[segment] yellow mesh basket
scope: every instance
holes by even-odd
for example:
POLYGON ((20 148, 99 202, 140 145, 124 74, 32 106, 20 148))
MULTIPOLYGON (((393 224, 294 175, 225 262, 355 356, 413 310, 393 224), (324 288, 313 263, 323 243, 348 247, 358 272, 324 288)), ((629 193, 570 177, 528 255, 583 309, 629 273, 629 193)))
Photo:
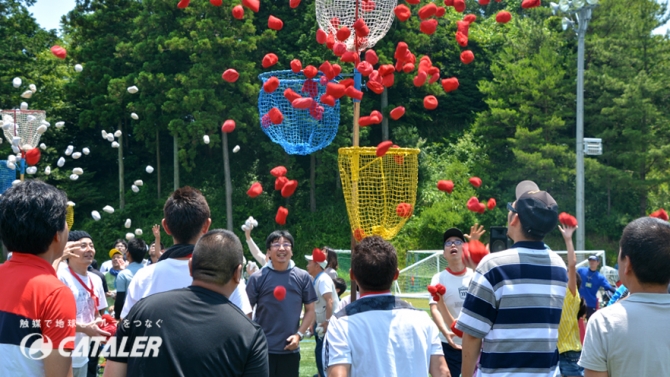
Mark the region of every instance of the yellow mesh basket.
POLYGON ((382 157, 376 157, 376 147, 348 147, 339 149, 338 164, 352 233, 357 240, 372 235, 377 235, 387 240, 392 239, 400 231, 411 215, 415 204, 418 180, 418 159, 419 149, 399 148, 392 148, 382 157))
POLYGON ((68 230, 71 230, 74 222, 74 205, 70 204, 68 204, 66 211, 66 221, 68 228, 68 230))

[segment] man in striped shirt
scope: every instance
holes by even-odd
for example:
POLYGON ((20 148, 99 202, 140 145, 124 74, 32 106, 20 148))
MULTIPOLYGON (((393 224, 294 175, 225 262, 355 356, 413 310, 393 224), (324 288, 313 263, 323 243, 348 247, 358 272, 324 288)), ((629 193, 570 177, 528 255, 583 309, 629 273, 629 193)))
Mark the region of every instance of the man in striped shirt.
POLYGON ((562 259, 542 242, 544 236, 556 227, 558 220, 558 209, 555 200, 532 181, 523 181, 516 186, 516 201, 508 204, 508 236, 516 242, 510 249, 486 256, 479 264, 472 279, 456 328, 464 332, 462 346, 462 377, 508 377, 554 377, 559 359, 557 348, 558 329, 567 282, 566 266, 562 259))

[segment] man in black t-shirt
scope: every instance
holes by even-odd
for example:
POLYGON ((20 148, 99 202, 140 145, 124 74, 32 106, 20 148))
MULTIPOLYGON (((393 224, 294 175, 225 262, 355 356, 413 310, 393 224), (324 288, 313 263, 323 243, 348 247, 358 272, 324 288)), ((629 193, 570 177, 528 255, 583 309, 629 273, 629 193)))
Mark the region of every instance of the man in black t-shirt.
POLYGON ((104 377, 139 376, 196 376, 200 377, 219 376, 268 377, 268 352, 266 339, 261 327, 253 322, 237 307, 227 300, 241 281, 243 255, 242 246, 238 238, 231 232, 219 229, 208 232, 199 240, 194 249, 190 265, 193 282, 189 287, 155 294, 140 300, 118 326, 116 337, 108 342, 108 348, 113 354, 114 343, 120 347, 125 340, 124 350, 131 356, 109 355, 104 377), (133 356, 132 351, 141 356, 133 356))

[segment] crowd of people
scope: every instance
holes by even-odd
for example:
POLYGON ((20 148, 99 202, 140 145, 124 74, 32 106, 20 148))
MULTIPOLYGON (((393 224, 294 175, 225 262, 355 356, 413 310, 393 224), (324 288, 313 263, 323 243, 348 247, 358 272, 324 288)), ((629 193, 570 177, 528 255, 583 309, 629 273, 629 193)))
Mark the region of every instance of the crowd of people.
POLYGON ((616 290, 598 270, 599 257, 589 257, 589 267, 578 268, 572 237, 575 227, 558 225, 558 206, 551 195, 529 180, 518 184, 515 201, 508 203, 508 235, 515 243, 507 250, 491 253, 476 263, 467 249, 486 232, 476 223, 467 234, 453 227, 443 233, 443 254, 449 266, 433 277, 430 285, 444 287, 430 298, 428 313, 392 295, 390 286, 398 276, 397 252, 390 243, 375 235, 364 239, 352 249, 350 275, 354 294, 341 298, 348 286, 338 274, 337 254, 330 247, 319 247, 306 256, 306 270, 297 267, 293 259, 295 239, 287 230, 275 230, 266 237, 263 253, 251 237, 251 227, 245 227, 246 243, 255 261, 246 262, 241 241, 229 230, 211 229, 210 209, 201 192, 188 186, 174 191, 164 204, 162 224, 153 228, 155 241, 148 246, 139 236, 129 241, 117 240, 108 254, 110 259, 96 269, 94 240, 85 230, 69 230, 65 221, 67 202, 65 193, 36 179, 10 187, 0 200, 0 238, 13 257, 0 266, 0 351, 0 376, 97 376, 100 356, 104 356, 104 376, 257 376, 298 377, 301 362, 300 341, 314 335, 317 376, 324 377, 365 376, 541 377, 566 376, 670 376, 670 222, 650 217, 637 218, 624 228, 617 259, 621 286, 616 290), (558 227, 567 246, 567 263, 543 242, 547 234, 558 227), (600 308, 599 289, 616 293, 606 308, 600 308), (160 240, 161 227, 173 240, 173 245, 165 250, 160 240))

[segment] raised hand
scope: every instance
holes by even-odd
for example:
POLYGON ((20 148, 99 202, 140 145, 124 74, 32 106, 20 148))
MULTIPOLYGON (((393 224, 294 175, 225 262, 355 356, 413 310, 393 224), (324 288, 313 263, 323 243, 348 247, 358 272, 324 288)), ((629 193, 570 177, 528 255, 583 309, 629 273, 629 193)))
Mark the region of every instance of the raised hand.
POLYGON ((482 235, 486 232, 483 225, 478 225, 480 224, 476 223, 471 227, 470 232, 470 234, 464 234, 465 237, 470 241, 475 240, 479 240, 482 235))

